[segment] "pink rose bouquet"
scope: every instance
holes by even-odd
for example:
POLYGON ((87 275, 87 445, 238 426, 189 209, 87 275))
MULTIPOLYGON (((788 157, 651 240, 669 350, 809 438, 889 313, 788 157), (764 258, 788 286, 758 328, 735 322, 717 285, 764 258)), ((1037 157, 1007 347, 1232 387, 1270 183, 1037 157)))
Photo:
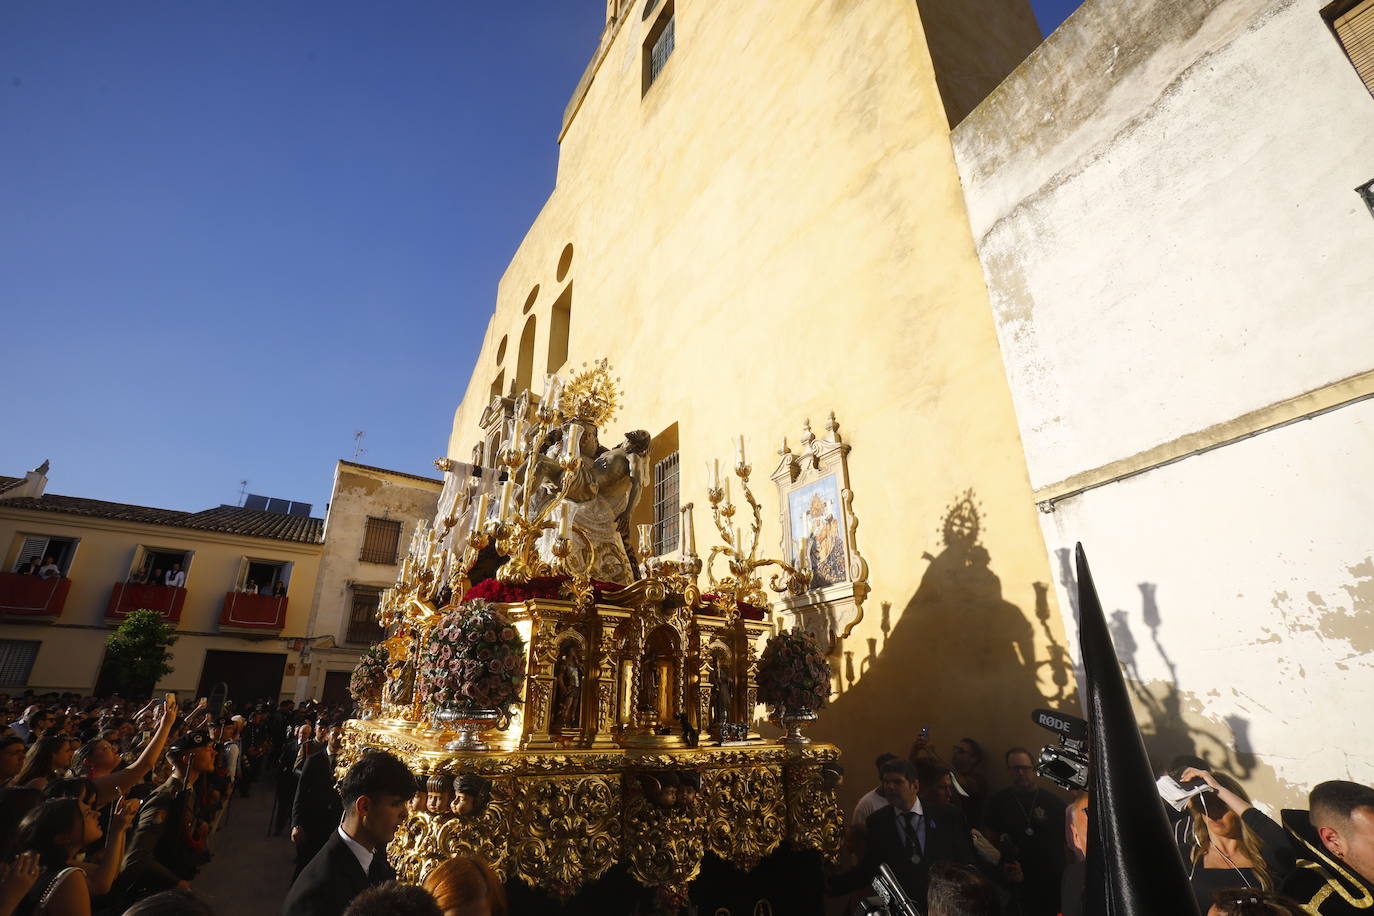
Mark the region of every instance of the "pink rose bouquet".
POLYGON ((780 711, 819 710, 827 705, 831 688, 831 671, 829 663, 813 636, 799 628, 791 631, 783 630, 769 639, 759 659, 757 671, 758 697, 760 701, 780 711))
POLYGON ((420 653, 420 687, 422 701, 430 711, 441 708, 468 708, 497 709, 505 712, 520 701, 520 688, 525 672, 525 643, 509 620, 491 603, 481 599, 466 602, 441 619, 431 632, 429 640, 420 653))

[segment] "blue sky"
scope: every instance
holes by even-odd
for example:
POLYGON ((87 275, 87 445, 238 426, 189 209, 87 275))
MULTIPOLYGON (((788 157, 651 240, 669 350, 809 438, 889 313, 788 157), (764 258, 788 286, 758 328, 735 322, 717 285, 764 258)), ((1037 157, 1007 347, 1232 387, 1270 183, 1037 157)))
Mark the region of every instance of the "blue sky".
MULTIPOLYGON (((250 492, 312 502, 322 514, 336 458, 353 456, 355 430, 366 430, 361 461, 415 473, 433 473, 489 315, 499 276, 552 186, 561 112, 600 35, 602 0, 536 0, 517 5, 435 0, 293 0, 69 2, 7 0, 0 7, 0 375, 7 392, 0 444, 0 474, 16 475, 51 458, 50 492, 191 510, 237 501, 242 479, 250 492)), ((1033 0, 1043 30, 1051 31, 1079 0, 1033 0)))

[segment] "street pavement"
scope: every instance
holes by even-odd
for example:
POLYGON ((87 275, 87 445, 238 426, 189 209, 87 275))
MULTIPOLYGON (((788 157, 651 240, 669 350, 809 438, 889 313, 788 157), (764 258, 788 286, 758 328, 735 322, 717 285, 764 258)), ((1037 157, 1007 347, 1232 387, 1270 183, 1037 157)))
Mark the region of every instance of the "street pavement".
POLYGON ((273 837, 267 834, 268 822, 273 806, 274 786, 270 778, 264 778, 254 785, 250 798, 235 797, 213 840, 214 857, 192 883, 193 890, 212 907, 217 916, 235 916, 241 914, 272 916, 279 913, 291 884, 294 868, 294 849, 287 836, 273 837))

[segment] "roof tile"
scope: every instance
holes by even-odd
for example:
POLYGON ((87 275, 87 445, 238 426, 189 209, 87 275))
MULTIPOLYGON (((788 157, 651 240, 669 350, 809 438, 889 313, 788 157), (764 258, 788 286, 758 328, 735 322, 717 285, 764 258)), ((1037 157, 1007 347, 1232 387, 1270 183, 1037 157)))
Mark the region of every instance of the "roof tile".
POLYGON ((324 521, 319 518, 288 515, 234 506, 224 506, 193 513, 176 510, 131 505, 84 498, 49 494, 41 497, 27 497, 5 500, 0 506, 14 508, 151 524, 304 543, 321 543, 324 521))

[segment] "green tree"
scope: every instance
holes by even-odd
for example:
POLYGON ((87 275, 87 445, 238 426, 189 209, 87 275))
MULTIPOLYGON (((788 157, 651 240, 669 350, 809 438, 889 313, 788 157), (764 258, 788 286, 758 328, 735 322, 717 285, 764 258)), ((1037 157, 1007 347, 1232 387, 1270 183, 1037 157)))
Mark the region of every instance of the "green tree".
POLYGON ((156 611, 141 609, 130 613, 107 639, 106 663, 112 666, 117 677, 119 694, 128 697, 140 697, 150 695, 159 680, 172 672, 170 646, 177 641, 173 626, 166 622, 156 611))

